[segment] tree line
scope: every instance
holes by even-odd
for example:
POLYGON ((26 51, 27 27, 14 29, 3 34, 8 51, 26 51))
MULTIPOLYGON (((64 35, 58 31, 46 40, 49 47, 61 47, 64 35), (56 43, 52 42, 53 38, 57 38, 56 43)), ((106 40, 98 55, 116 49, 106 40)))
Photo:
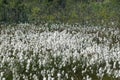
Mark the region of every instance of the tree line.
POLYGON ((57 22, 55 21, 66 22, 79 22, 83 24, 90 23, 95 23, 93 22, 97 21, 97 23, 102 23, 102 19, 103 20, 104 20, 103 22, 112 21, 116 20, 118 22, 119 19, 118 19, 120 8, 120 1, 118 0, 0 0, 0 22, 18 23, 21 22, 38 22, 38 23, 42 21, 57 22))

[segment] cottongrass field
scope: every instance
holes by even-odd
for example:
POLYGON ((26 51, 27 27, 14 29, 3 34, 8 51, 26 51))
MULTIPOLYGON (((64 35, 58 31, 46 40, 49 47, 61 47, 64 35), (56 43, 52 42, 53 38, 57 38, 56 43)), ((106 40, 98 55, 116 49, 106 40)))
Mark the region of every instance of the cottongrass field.
POLYGON ((120 80, 120 30, 117 28, 94 27, 81 26, 78 24, 73 25, 65 24, 52 24, 50 25, 46 23, 47 24, 41 24, 38 26, 27 24, 10 25, 6 26, 0 26, 0 80, 120 80))

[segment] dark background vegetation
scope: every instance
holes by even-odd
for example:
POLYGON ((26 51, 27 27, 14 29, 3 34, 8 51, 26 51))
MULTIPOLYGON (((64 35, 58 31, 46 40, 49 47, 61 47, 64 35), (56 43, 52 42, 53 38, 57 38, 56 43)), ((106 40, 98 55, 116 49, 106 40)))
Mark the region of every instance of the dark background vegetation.
POLYGON ((113 25, 119 27, 120 25, 120 0, 0 0, 0 23, 16 23, 25 22, 38 24, 41 22, 54 22, 73 23, 79 23, 85 25, 98 25, 111 26, 113 25))

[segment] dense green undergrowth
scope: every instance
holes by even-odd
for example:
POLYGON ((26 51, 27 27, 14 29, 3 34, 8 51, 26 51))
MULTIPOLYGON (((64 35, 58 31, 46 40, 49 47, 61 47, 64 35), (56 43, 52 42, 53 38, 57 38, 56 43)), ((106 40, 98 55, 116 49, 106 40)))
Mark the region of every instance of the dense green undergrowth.
POLYGON ((108 26, 114 27, 115 26, 120 27, 120 4, 119 0, 102 0, 98 1, 92 0, 56 0, 37 0, 31 1, 27 0, 23 1, 15 0, 9 0, 3 1, 5 0, 0 0, 0 21, 4 23, 17 23, 24 22, 31 23, 40 24, 40 22, 48 22, 55 23, 59 22, 66 23, 79 23, 83 25, 87 25, 108 26))

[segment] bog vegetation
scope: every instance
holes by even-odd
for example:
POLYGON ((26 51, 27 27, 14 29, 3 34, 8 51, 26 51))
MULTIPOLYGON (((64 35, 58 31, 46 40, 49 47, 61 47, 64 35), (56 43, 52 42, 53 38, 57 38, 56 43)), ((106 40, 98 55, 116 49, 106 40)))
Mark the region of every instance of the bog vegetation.
POLYGON ((0 80, 120 80, 120 0, 0 0, 0 80))
POLYGON ((114 28, 108 27, 109 28, 99 27, 82 27, 78 24, 74 25, 62 24, 52 24, 50 25, 46 23, 47 24, 41 24, 38 26, 27 24, 21 24, 14 26, 8 25, 10 26, 1 26, 0 29, 0 80, 119 80, 120 78, 120 31, 118 28, 114 28))

